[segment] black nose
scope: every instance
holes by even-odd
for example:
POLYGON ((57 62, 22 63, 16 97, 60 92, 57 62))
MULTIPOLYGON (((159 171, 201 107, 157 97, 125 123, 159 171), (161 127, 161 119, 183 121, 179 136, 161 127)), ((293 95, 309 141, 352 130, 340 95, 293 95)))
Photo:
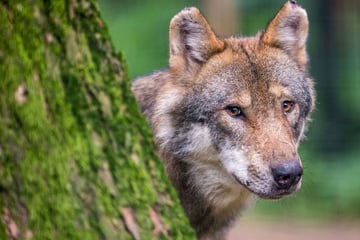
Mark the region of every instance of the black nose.
POLYGON ((294 160, 292 161, 288 161, 280 163, 271 168, 273 176, 278 188, 283 189, 288 189, 293 186, 297 184, 300 180, 303 173, 303 169, 298 160, 294 160))

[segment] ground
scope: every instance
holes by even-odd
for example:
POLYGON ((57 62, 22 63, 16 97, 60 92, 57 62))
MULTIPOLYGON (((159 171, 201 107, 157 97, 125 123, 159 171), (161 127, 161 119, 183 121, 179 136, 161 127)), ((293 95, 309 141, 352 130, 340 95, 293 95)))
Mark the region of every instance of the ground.
POLYGON ((228 240, 267 240, 271 239, 282 240, 339 240, 360 240, 360 221, 344 221, 342 220, 338 221, 334 220, 330 222, 297 221, 293 220, 288 221, 274 220, 262 220, 246 219, 244 220, 240 220, 231 232, 229 233, 228 240))

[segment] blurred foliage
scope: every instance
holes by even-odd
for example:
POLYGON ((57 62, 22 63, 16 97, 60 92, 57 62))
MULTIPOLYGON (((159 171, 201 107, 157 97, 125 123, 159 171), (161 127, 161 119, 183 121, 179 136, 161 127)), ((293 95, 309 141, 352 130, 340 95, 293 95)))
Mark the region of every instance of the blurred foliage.
MULTIPOLYGON (((352 0, 337 1, 333 0, 321 0, 317 1, 303 0, 298 2, 308 11, 310 23, 310 32, 308 44, 308 49, 311 61, 310 73, 316 81, 317 99, 317 108, 308 132, 308 139, 300 146, 300 153, 304 162, 305 172, 302 190, 292 197, 278 202, 266 201, 259 201, 255 208, 255 213, 259 212, 279 215, 311 217, 360 217, 360 182, 358 178, 360 171, 360 133, 360 31, 359 2, 352 0)), ((135 77, 166 66, 168 57, 168 26, 171 18, 185 6, 196 6, 203 10, 202 2, 191 0, 182 1, 170 0, 162 0, 154 1, 146 0, 118 1, 100 0, 100 6, 103 17, 108 24, 116 48, 124 52, 128 62, 131 77, 135 77)), ((283 4, 284 0, 257 0, 251 1, 237 0, 237 6, 239 13, 240 29, 233 35, 255 35, 257 31, 265 28, 266 24, 283 4)))
POLYGON ((128 63, 130 77, 135 77, 166 66, 168 57, 168 28, 170 20, 177 12, 185 6, 193 5, 195 1, 185 0, 187 1, 165 0, 156 1, 146 0, 129 0, 115 1, 101 0, 99 2, 101 10, 103 14, 102 16, 107 22, 115 46, 124 53, 128 63))

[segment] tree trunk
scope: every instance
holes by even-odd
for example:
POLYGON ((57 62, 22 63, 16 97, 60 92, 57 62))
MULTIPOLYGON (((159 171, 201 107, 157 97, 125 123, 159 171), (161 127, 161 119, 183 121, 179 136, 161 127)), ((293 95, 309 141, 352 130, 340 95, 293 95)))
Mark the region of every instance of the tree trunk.
POLYGON ((151 239, 168 238, 180 239, 191 238, 193 233, 179 204, 175 192, 165 174, 161 163, 154 153, 149 128, 137 108, 126 72, 126 64, 121 55, 115 53, 106 27, 99 14, 99 10, 94 0, 40 1, 11 1, 1 0, 0 5, 0 195, 0 239, 151 239))
POLYGON ((239 31, 239 9, 235 0, 221 0, 223 1, 215 0, 202 0, 201 2, 203 7, 205 11, 206 17, 209 21, 210 24, 216 33, 221 36, 230 36, 239 31))

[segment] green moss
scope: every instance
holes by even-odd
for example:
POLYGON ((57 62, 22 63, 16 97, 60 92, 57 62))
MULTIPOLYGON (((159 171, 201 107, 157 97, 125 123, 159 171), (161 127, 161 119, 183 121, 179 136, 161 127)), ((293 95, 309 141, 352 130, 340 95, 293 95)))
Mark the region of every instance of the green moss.
MULTIPOLYGON (((154 153, 150 130, 138 109, 134 98, 131 92, 126 63, 121 54, 115 54, 106 27, 99 16, 97 5, 91 1, 53 2, 31 4, 25 1, 20 3, 11 2, 0 4, 0 61, 0 75, 5 77, 0 84, 0 195, 1 208, 9 210, 9 217, 16 222, 20 239, 31 233, 34 239, 133 239, 127 231, 122 216, 123 207, 133 207, 140 234, 143 239, 157 239, 152 233, 153 225, 149 217, 149 208, 156 206, 159 215, 170 229, 170 236, 176 239, 189 238, 193 235, 161 163, 154 153), (21 95, 25 100, 21 102, 15 94, 20 87, 26 90, 21 95)), ((6 223, 0 222, 0 239, 6 239, 6 223)))

